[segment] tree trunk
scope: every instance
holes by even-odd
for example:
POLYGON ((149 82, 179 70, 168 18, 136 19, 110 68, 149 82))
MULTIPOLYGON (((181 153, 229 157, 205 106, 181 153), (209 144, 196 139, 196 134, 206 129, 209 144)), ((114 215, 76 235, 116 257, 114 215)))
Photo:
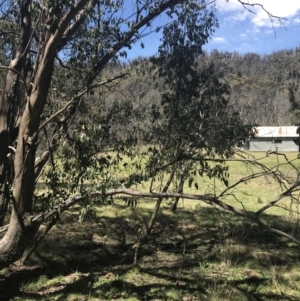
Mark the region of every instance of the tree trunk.
MULTIPOLYGON (((135 245, 134 260, 134 264, 137 264, 139 258, 140 252, 141 249, 143 245, 147 240, 152 231, 154 225, 158 214, 159 212, 160 206, 163 199, 161 196, 160 198, 158 198, 153 212, 151 217, 147 225, 146 224, 146 229, 143 230, 136 244, 135 245)), ((162 191, 163 193, 167 192, 168 189, 174 177, 175 171, 173 170, 169 178, 162 191)))
POLYGON ((0 195, 0 227, 3 226, 5 217, 7 212, 9 200, 9 187, 8 183, 4 183, 3 185, 3 189, 1 194, 0 195))
MULTIPOLYGON (((178 193, 183 193, 183 189, 185 178, 186 177, 182 176, 181 177, 178 189, 178 193)), ((171 210, 174 214, 176 212, 177 206, 180 198, 179 197, 175 197, 174 202, 172 205, 171 210)))
POLYGON ((21 258, 22 255, 28 242, 36 232, 37 228, 36 224, 24 224, 22 216, 16 214, 15 210, 12 210, 9 226, 8 230, 3 238, 0 243, 0 270, 6 267, 10 264, 21 258))

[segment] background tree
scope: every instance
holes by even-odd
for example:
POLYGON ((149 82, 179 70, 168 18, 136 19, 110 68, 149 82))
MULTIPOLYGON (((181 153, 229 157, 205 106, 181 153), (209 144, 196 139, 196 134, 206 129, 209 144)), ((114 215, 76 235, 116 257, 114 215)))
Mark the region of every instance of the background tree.
MULTIPOLYGON (((231 157, 233 153, 233 148, 241 142, 248 135, 248 130, 242 124, 238 115, 227 107, 229 91, 229 86, 224 80, 224 73, 222 69, 218 69, 213 61, 207 62, 202 55, 202 47, 213 32, 213 28, 217 25, 214 13, 200 14, 193 5, 183 14, 178 15, 177 21, 164 28, 162 43, 159 48, 159 55, 150 59, 154 65, 156 74, 163 79, 166 92, 162 94, 160 107, 153 104, 151 113, 154 126, 151 135, 149 152, 150 156, 147 165, 148 173, 152 179, 159 176, 161 183, 156 189, 151 185, 150 192, 162 192, 175 191, 182 194, 185 181, 189 178, 189 184, 197 187, 199 183, 193 183, 193 175, 198 173, 202 176, 206 175, 216 177, 228 185, 227 174, 227 166, 220 164, 210 166, 205 159, 218 157, 219 159, 231 157)), ((137 261, 139 250, 150 234, 161 205, 163 198, 159 196, 151 218, 142 232, 136 246, 135 262, 137 261)), ((175 213, 179 198, 175 198, 172 209, 175 213)))

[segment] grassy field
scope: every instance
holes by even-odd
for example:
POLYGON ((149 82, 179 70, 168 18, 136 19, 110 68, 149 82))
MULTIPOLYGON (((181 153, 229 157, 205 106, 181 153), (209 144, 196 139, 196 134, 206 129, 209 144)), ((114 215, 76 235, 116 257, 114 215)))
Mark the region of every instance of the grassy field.
MULTIPOLYGON (((42 242, 26 266, 15 265, 0 272, 0 300, 44 300, 78 301, 89 300, 210 300, 238 301, 255 300, 300 300, 300 278, 299 247, 268 232, 263 231, 256 225, 218 209, 193 201, 181 200, 176 214, 170 212, 171 199, 164 201, 153 232, 147 243, 143 248, 139 265, 133 265, 133 247, 140 229, 150 218, 155 201, 140 201, 136 207, 129 207, 121 200, 116 199, 111 205, 98 204, 94 209, 95 216, 87 216, 82 224, 78 224, 79 205, 75 206, 74 210, 63 214, 62 219, 42 242)), ((251 181, 235 191, 249 210, 255 210, 272 199, 281 190, 275 184, 274 179, 266 177, 262 179, 251 181)), ((292 223, 290 214, 281 208, 275 208, 267 212, 266 219, 284 229, 289 229, 292 223)), ((249 167, 236 162, 230 162, 230 183, 249 172, 249 167)), ((215 189, 212 184, 216 183, 214 179, 198 179, 200 186, 199 190, 192 189, 188 191, 200 193, 223 188, 219 182, 215 189)), ((271 167, 277 164, 276 158, 269 157, 263 162, 271 167)), ((291 171, 289 166, 284 165, 280 167, 287 175, 291 171)), ((281 204, 285 208, 289 208, 290 204, 288 199, 281 204)), ((140 188, 147 189, 149 183, 142 183, 140 188)), ((293 230, 296 235, 298 230, 293 220, 293 230)), ((234 199, 227 201, 240 205, 234 199)), ((292 158, 298 154, 288 154, 292 158)))

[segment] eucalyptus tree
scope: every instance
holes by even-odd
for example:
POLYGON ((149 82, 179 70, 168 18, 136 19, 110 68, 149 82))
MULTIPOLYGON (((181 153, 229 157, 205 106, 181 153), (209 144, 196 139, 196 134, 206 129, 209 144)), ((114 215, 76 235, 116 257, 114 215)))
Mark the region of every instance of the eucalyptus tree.
MULTIPOLYGON (((235 146, 240 144, 247 136, 248 128, 243 125, 238 114, 229 108, 228 103, 230 88, 224 77, 226 72, 212 61, 207 61, 202 51, 202 47, 207 41, 217 25, 217 21, 213 13, 200 14, 196 9, 189 14, 180 14, 176 21, 164 28, 162 42, 158 50, 158 56, 152 57, 154 72, 163 79, 166 92, 162 94, 160 106, 152 105, 151 112, 153 126, 149 149, 148 174, 152 177, 160 177, 161 181, 158 192, 176 191, 183 194, 184 184, 188 179, 189 186, 193 185, 197 188, 199 184, 194 179, 196 174, 202 176, 217 177, 228 186, 227 167, 221 159, 231 157, 235 146), (216 158, 217 164, 209 165, 206 158, 216 158)), ((161 196, 157 201, 152 216, 141 235, 136 245, 135 261, 137 261, 139 250, 150 234, 163 199, 161 196)), ((175 212, 179 198, 176 197, 171 210, 175 212)), ((151 192, 156 190, 151 186, 151 192)))
MULTIPOLYGON (((150 145, 149 150, 148 172, 152 180, 149 194, 122 190, 126 194, 144 197, 147 196, 158 197, 152 216, 144 227, 136 244, 135 262, 137 262, 140 248, 147 240, 152 230, 163 199, 173 197, 172 212, 176 211, 179 198, 187 198, 201 200, 211 205, 217 205, 222 208, 249 219, 257 224, 263 229, 285 237, 299 244, 299 239, 291 233, 274 228, 264 221, 262 215, 268 209, 278 205, 279 201, 285 198, 290 198, 291 209, 297 202, 297 196, 300 184, 298 180, 299 170, 296 163, 283 154, 274 153, 273 156, 282 156, 283 160, 277 158, 283 163, 270 167, 261 162, 267 157, 247 159, 247 154, 237 151, 237 146, 241 146, 245 140, 250 138, 251 127, 245 125, 237 107, 231 103, 230 94, 230 87, 228 79, 232 70, 228 68, 227 64, 220 61, 226 54, 212 53, 212 60, 202 54, 202 47, 206 40, 212 33, 215 21, 213 14, 204 22, 199 22, 200 15, 193 11, 189 16, 183 15, 179 16, 177 21, 164 28, 162 42, 158 52, 158 56, 152 58, 155 73, 164 80, 166 91, 162 94, 160 106, 153 105, 151 112, 153 123, 152 137, 149 141, 150 145), (263 177, 270 177, 276 180, 274 186, 278 185, 280 193, 264 205, 255 212, 246 210, 247 205, 242 198, 236 192, 237 188, 243 190, 242 185, 263 177), (249 174, 235 181, 230 179, 227 162, 244 162, 249 169, 249 174), (201 178, 207 177, 221 182, 218 186, 214 183, 211 188, 208 187, 204 195, 194 195, 183 192, 189 186, 197 190, 203 185, 201 178), (290 174, 283 170, 282 166, 288 167, 292 170, 290 174), (232 206, 232 196, 237 202, 238 206, 232 206), (154 184, 155 179, 160 183, 154 184)), ((249 55, 252 61, 259 61, 261 57, 249 55)), ((246 72, 252 72, 247 65, 246 72)), ((291 212, 297 214, 297 209, 291 212)))

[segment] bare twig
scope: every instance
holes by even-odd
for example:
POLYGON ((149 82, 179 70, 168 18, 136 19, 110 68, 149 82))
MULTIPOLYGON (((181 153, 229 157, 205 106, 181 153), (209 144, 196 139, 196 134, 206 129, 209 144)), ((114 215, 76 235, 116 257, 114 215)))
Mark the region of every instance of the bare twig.
POLYGON ((68 70, 70 70, 70 67, 65 65, 61 59, 60 59, 58 55, 57 54, 56 58, 60 65, 62 67, 68 70))
POLYGON ((286 197, 290 195, 295 189, 296 188, 300 186, 300 181, 297 181, 297 182, 284 192, 276 197, 276 198, 258 210, 256 213, 257 216, 261 215, 261 214, 269 208, 273 206, 278 203, 281 199, 286 197))
POLYGON ((272 25, 273 30, 276 36, 276 33, 274 24, 274 20, 277 20, 279 23, 281 27, 285 27, 284 22, 283 22, 281 17, 276 16, 270 13, 262 4, 258 3, 250 3, 249 1, 247 2, 240 0, 237 1, 249 12, 255 15, 256 15, 256 12, 251 9, 252 8, 259 7, 266 13, 270 20, 272 25))

